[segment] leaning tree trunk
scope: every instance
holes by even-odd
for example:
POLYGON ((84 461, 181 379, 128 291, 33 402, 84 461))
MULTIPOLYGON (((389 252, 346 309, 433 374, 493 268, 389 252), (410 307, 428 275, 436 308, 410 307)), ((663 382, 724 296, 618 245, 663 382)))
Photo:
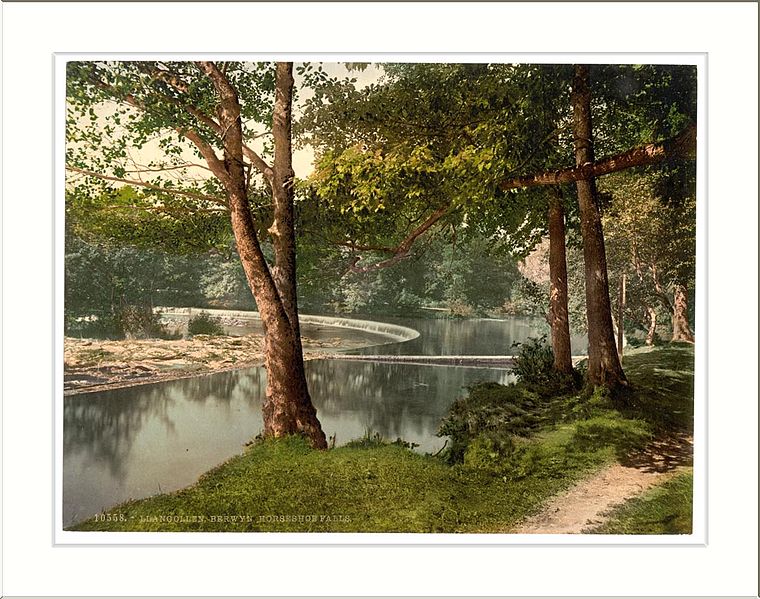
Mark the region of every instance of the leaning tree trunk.
POLYGON ((300 338, 296 334, 282 302, 276 285, 271 275, 257 239, 247 202, 235 201, 231 207, 231 219, 237 247, 247 280, 255 298, 265 331, 265 366, 267 373, 266 397, 262 411, 265 437, 279 437, 294 434, 304 434, 315 448, 326 449, 327 443, 307 388, 300 338))
POLYGON ((572 365, 568 310, 567 266, 566 261, 564 209, 559 191, 557 189, 550 201, 549 214, 549 259, 550 281, 550 321, 552 345, 554 356, 554 368, 559 372, 566 374, 572 373, 572 365))
MULTIPOLYGON (((589 347, 588 380, 591 384, 612 387, 628 384, 618 356, 612 321, 604 240, 594 178, 576 181, 577 186, 584 254, 587 318, 589 347)), ((589 69, 588 65, 576 65, 572 89, 576 166, 582 166, 594 162, 590 103, 591 99, 589 69)))
POLYGON ((207 162, 224 186, 228 197, 232 228, 242 265, 259 310, 265 333, 265 366, 267 373, 266 399, 263 406, 264 434, 267 438, 303 433, 315 448, 326 449, 327 443, 309 394, 305 376, 295 296, 295 247, 294 243, 292 193, 284 193, 292 184, 292 176, 284 182, 282 172, 290 171, 290 106, 292 95, 292 75, 289 84, 286 78, 292 66, 277 64, 275 113, 273 127, 276 152, 274 168, 264 172, 270 184, 275 205, 273 225, 269 229, 275 248, 275 266, 272 273, 262 252, 247 196, 247 184, 244 166, 241 109, 236 91, 224 74, 211 62, 202 62, 198 65, 211 79, 220 97, 219 116, 224 147, 224 162, 219 161, 212 151, 206 151, 207 162))
POLYGON ((672 341, 677 342, 694 342, 694 337, 689 325, 688 316, 688 302, 686 290, 683 285, 679 284, 675 286, 674 294, 673 315, 673 332, 672 341))

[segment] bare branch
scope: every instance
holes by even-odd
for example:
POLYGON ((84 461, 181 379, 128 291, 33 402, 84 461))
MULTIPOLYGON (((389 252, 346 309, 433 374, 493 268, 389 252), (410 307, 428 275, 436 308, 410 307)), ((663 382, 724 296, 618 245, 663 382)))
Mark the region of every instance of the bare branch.
POLYGON ((142 210, 151 212, 168 213, 192 214, 201 213, 227 213, 227 208, 185 208, 165 206, 147 206, 125 205, 106 205, 96 208, 99 210, 111 210, 115 211, 124 210, 142 210))
MULTIPOLYGON (((183 163, 185 164, 168 166, 157 168, 142 168, 126 170, 123 172, 130 173, 139 173, 162 172, 187 168, 199 168, 210 171, 210 168, 201 164, 193 163, 183 163)), ((132 162, 137 166, 140 166, 133 160, 132 162)))

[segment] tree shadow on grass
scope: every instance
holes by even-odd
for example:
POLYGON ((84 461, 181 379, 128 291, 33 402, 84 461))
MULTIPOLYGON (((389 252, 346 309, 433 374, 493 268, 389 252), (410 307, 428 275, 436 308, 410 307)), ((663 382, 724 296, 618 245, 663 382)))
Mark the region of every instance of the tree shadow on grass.
POLYGON ((620 462, 625 466, 637 468, 649 473, 661 473, 671 471, 678 467, 693 465, 693 438, 689 433, 677 432, 654 440, 643 449, 632 452, 620 462))

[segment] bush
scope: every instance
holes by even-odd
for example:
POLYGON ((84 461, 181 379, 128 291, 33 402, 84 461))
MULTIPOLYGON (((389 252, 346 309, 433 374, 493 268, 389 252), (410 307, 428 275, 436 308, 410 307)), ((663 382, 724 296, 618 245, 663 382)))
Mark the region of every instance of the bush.
POLYGON ((517 350, 511 371, 524 386, 544 397, 559 395, 576 389, 582 379, 579 373, 575 371, 572 375, 567 375, 557 372, 554 368, 554 357, 552 348, 546 343, 547 337, 544 335, 538 338, 530 338, 524 343, 515 342, 511 346, 517 350))
POLYGON ((515 451, 515 442, 513 438, 495 433, 485 433, 477 436, 468 445, 463 456, 464 467, 500 473, 503 471, 505 462, 515 451))
POLYGON ((160 338, 167 338, 169 334, 165 324, 161 322, 161 318, 160 313, 155 313, 150 306, 142 305, 127 305, 120 308, 114 318, 117 330, 120 330, 125 338, 137 339, 160 338))
POLYGON ((538 396, 520 387, 513 385, 506 386, 491 382, 475 384, 468 388, 468 395, 455 401, 450 408, 439 429, 438 436, 450 436, 451 445, 444 455, 449 463, 461 463, 471 442, 481 435, 486 435, 499 447, 509 447, 511 435, 525 436, 544 422, 544 409, 538 396))
POLYGON ((225 331, 221 323, 220 319, 213 317, 204 310, 197 315, 192 317, 188 322, 188 335, 224 335, 225 331))

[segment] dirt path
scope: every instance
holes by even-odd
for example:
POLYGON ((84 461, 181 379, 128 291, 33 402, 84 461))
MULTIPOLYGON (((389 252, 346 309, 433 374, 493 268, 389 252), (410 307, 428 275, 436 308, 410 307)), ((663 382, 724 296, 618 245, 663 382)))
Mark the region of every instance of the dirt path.
POLYGON ((578 534, 602 524, 607 518, 606 514, 610 509, 628 499, 640 494, 655 485, 660 484, 684 467, 691 464, 693 439, 686 435, 675 435, 670 438, 654 442, 645 450, 631 456, 622 464, 614 464, 603 469, 550 500, 539 513, 527 519, 509 532, 517 534, 578 534))

